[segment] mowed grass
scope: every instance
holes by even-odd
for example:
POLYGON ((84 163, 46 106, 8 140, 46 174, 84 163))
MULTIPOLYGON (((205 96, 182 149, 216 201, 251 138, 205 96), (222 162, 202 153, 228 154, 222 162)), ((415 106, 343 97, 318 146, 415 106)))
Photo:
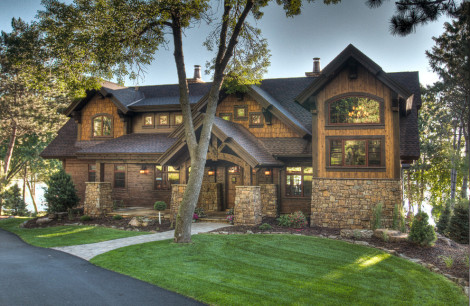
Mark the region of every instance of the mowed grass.
POLYGON ((22 239, 29 244, 41 247, 54 247, 75 245, 92 243, 140 235, 149 234, 144 232, 134 232, 91 226, 64 226, 28 229, 29 228, 20 228, 19 225, 29 219, 23 218, 16 218, 12 219, 6 219, 0 220, 0 228, 1 228, 16 234, 22 239))
POLYGON ((209 304, 226 305, 362 305, 468 305, 468 300, 461 289, 440 275, 432 273, 418 265, 393 256, 378 250, 338 241, 311 237, 291 235, 213 235, 206 234, 193 236, 193 244, 181 245, 165 241, 154 242, 122 248, 94 257, 91 262, 102 267, 119 272, 185 295, 209 304))

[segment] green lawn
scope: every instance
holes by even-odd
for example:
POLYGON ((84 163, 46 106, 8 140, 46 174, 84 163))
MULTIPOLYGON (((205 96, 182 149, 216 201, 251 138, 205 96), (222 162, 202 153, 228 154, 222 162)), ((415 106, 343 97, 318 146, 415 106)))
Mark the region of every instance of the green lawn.
POLYGON ((165 241, 154 242, 122 248, 100 255, 92 259, 92 263, 157 285, 210 304, 227 305, 290 305, 318 304, 323 305, 356 304, 397 305, 468 305, 468 300, 460 288, 441 276, 430 272, 418 265, 377 250, 339 241, 294 235, 205 235, 193 235, 194 244, 180 245, 165 241))
POLYGON ((91 226, 67 226, 40 228, 29 229, 25 228, 20 228, 19 225, 28 219, 22 218, 17 218, 13 219, 6 219, 0 220, 0 228, 7 230, 16 234, 29 244, 41 247, 51 247, 66 246, 93 243, 120 238, 122 238, 139 235, 148 234, 144 232, 134 232, 91 226))

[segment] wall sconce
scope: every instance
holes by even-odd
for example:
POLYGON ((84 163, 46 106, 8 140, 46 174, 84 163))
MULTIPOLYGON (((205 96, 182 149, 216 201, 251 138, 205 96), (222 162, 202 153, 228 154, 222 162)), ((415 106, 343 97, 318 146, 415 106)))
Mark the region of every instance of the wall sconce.
POLYGON ((265 170, 264 174, 265 172, 265 176, 271 176, 272 172, 270 169, 266 169, 268 170, 265 170))
POLYGON ((208 175, 210 176, 214 176, 215 175, 215 171, 211 169, 211 170, 208 171, 208 175))
POLYGON ((148 170, 146 165, 142 165, 140 171, 139 170, 140 174, 148 174, 149 172, 149 170, 148 170))

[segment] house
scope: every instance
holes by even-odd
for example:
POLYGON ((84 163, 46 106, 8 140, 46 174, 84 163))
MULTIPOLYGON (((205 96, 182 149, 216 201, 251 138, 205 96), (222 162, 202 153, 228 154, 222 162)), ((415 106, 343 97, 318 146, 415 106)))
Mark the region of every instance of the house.
MULTIPOLYGON (((391 225, 394 207, 401 207, 402 198, 401 165, 411 163, 419 157, 418 129, 417 118, 421 102, 418 72, 388 73, 351 44, 321 71, 318 57, 314 59, 314 69, 304 77, 263 80, 261 84, 250 86, 245 94, 221 94, 212 131, 211 143, 207 156, 206 171, 198 205, 208 212, 226 210, 235 207, 235 218, 238 224, 258 223, 261 216, 273 216, 300 210, 310 216, 311 225, 338 228, 370 228, 373 207, 382 202, 385 225, 391 225)), ((108 196, 129 206, 151 206, 157 199, 170 203, 174 213, 181 198, 190 170, 177 85, 124 87, 106 81, 100 90, 90 91, 84 99, 72 103, 65 113, 71 119, 59 130, 58 135, 42 153, 42 157, 60 159, 65 169, 72 177, 82 201, 90 197, 87 193, 99 183, 106 183, 108 196)), ((200 80, 200 67, 196 65, 194 79, 188 79, 191 105, 197 131, 200 127, 210 85, 200 80)))

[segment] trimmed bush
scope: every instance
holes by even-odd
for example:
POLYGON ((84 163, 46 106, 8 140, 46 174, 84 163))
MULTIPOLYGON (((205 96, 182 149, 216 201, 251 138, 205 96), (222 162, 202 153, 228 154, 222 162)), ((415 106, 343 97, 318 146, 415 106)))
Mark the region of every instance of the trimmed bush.
POLYGON ((79 202, 79 198, 76 193, 75 187, 71 178, 62 168, 60 171, 50 177, 48 181, 46 182, 47 186, 45 190, 44 197, 47 203, 47 211, 51 213, 64 212, 69 210, 76 206, 79 202))
POLYGON ((290 214, 286 215, 282 215, 276 220, 278 221, 280 226, 296 228, 302 228, 306 226, 307 225, 307 221, 305 216, 302 211, 297 211, 297 212, 290 214))
POLYGON ((114 215, 113 218, 115 220, 121 220, 124 218, 120 215, 114 215))
POLYGON ((162 211, 166 209, 167 208, 167 204, 163 201, 156 201, 154 204, 154 209, 160 211, 162 211))
POLYGON ((82 222, 85 221, 91 221, 92 219, 91 217, 87 215, 84 215, 80 217, 80 219, 82 222))
POLYGON ((263 224, 259 226, 259 229, 265 231, 265 230, 269 230, 273 228, 272 227, 271 225, 267 223, 263 223, 263 224))
POLYGON ((432 246, 437 239, 436 234, 432 225, 429 225, 428 221, 429 217, 425 212, 419 212, 414 218, 410 231, 408 239, 412 242, 424 246, 432 246))
POLYGON ((6 211, 7 214, 17 216, 24 216, 28 215, 28 211, 26 208, 26 204, 23 199, 21 193, 20 189, 16 183, 3 193, 2 197, 4 202, 3 205, 8 211, 6 211))
POLYGON ((448 201, 447 200, 444 210, 440 216, 438 221, 436 225, 437 228, 437 232, 446 236, 447 236, 447 228, 448 228, 451 216, 450 202, 448 201))
POLYGON ((453 215, 450 220, 449 226, 448 226, 447 230, 450 238, 458 243, 467 244, 469 243, 469 204, 468 200, 463 200, 456 204, 453 215))

